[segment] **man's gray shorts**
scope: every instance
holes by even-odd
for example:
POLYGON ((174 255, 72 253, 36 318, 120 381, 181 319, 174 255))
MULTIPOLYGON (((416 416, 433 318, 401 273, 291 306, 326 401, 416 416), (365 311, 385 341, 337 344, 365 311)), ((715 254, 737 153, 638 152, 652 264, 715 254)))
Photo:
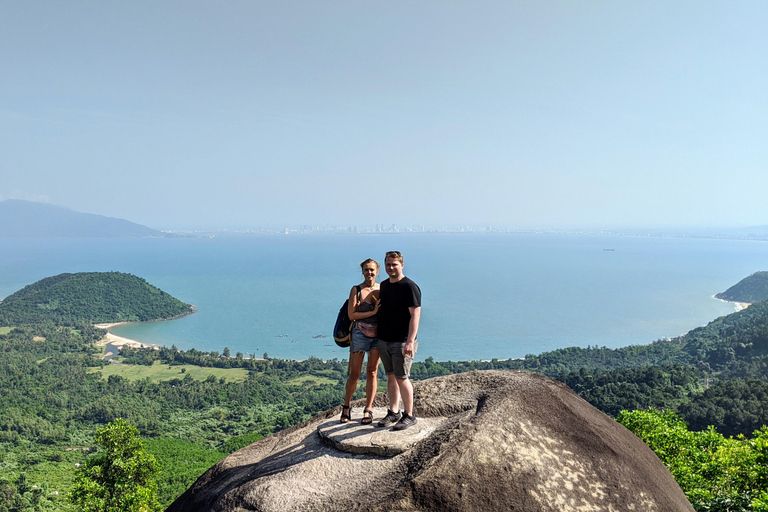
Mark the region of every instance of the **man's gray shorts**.
MULTIPOLYGON (((387 375, 394 374, 396 378, 401 379, 409 378, 410 374, 410 370, 413 362, 413 356, 404 356, 403 351, 406 342, 388 342, 378 339, 378 345, 380 357, 387 375)), ((414 341, 414 356, 418 347, 418 342, 414 341)))

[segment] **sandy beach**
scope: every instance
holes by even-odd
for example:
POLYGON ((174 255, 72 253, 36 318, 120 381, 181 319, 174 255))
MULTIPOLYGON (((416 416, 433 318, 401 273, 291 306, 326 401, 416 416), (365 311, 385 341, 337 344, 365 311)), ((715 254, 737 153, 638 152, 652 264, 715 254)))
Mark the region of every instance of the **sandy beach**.
MULTIPOLYGON (((132 348, 150 348, 159 349, 159 346, 154 344, 144 343, 131 339, 119 336, 109 332, 109 328, 119 325, 125 324, 130 322, 120 322, 118 323, 94 324, 94 327, 107 330, 107 333, 105 337, 96 344, 99 346, 104 346, 111 345, 119 349, 125 346, 132 348)), ((111 352, 106 352, 103 357, 109 357, 115 355, 111 352)))
POLYGON ((727 300, 719 298, 715 295, 711 297, 722 302, 724 302, 729 303, 733 305, 735 311, 737 312, 745 309, 751 305, 751 303, 732 301, 727 300))
MULTIPOLYGON (((745 309, 751 305, 751 303, 741 302, 727 301, 723 301, 733 304, 735 311, 737 312, 745 309)), ((719 299, 717 300, 721 300, 723 299, 719 299)))

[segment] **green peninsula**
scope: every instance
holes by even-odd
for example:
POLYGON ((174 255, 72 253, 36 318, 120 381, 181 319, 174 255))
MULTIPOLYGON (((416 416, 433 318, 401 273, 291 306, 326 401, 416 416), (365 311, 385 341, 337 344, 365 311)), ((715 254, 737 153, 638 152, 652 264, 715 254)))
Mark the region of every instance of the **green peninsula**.
POLYGON ((733 286, 729 288, 724 292, 717 294, 715 297, 719 299, 733 302, 754 303, 763 301, 768 299, 768 271, 759 271, 743 279, 733 286))
POLYGON ((9 296, 0 303, 0 326, 12 326, 52 321, 58 325, 108 323, 168 319, 194 312, 194 307, 175 298, 134 275, 120 272, 86 272, 82 273, 64 273, 38 281, 9 296))

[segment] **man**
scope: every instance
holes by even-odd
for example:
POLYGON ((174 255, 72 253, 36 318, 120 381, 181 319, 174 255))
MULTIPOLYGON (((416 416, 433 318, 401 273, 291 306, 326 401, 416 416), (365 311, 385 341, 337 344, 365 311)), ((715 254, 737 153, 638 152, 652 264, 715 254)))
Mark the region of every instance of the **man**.
POLYGON ((385 254, 385 271, 390 277, 381 283, 380 294, 380 306, 378 312, 378 336, 379 352, 387 377, 387 393, 389 408, 385 417, 378 422, 378 426, 383 427, 394 425, 393 430, 403 430, 416 424, 416 419, 413 413, 413 388, 409 378, 410 370, 418 344, 416 340, 419 326, 421 307, 421 292, 418 286, 403 274, 403 258, 401 252, 391 251, 385 254), (399 412, 400 398, 403 403, 403 413, 399 412))

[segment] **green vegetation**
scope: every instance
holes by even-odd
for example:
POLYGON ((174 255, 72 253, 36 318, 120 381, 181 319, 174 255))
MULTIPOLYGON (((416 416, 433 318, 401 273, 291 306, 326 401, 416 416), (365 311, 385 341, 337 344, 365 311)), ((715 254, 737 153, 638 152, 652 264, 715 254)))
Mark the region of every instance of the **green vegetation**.
MULTIPOLYGON (((211 376, 216 379, 223 379, 227 382, 243 382, 248 379, 249 371, 241 368, 228 369, 211 367, 202 367, 194 365, 178 365, 174 366, 164 365, 157 360, 150 366, 127 364, 112 364, 101 367, 90 368, 88 372, 98 372, 103 377, 108 379, 113 375, 133 381, 148 379, 154 382, 183 378, 187 375, 196 380, 205 380, 211 376)), ((330 380, 325 383, 334 383, 330 380)))
POLYGON ((768 426, 754 432, 752 439, 746 439, 743 435, 736 438, 725 438, 712 427, 698 432, 689 431, 685 422, 673 413, 649 410, 620 413, 617 420, 643 440, 659 457, 668 468, 696 510, 703 512, 713 512, 768 511, 768 426))
POLYGON ((26 287, 8 297, 0 303, 0 326, 31 324, 51 321, 59 325, 72 325, 76 323, 99 323, 133 321, 145 321, 172 318, 191 312, 191 306, 184 303, 135 276, 118 272, 92 272, 90 273, 62 274, 44 279, 26 287))
POLYGON ((735 302, 753 303, 768 300, 768 272, 764 271, 760 271, 753 274, 744 279, 724 292, 715 296, 719 299, 735 302))
MULTIPOLYGON (((159 501, 166 507, 203 472, 226 454, 271 433, 296 424, 341 403, 346 377, 346 361, 323 362, 313 357, 304 362, 226 358, 196 351, 185 354, 172 349, 135 351, 151 363, 140 368, 148 373, 134 380, 110 371, 131 371, 131 365, 104 364, 95 345, 105 332, 86 325, 64 327, 48 323, 15 328, 0 338, 0 389, 6 390, 0 396, 0 491, 0 509, 23 510, 18 503, 29 503, 29 510, 75 510, 65 499, 73 483, 75 464, 84 464, 88 454, 94 450, 94 431, 119 418, 136 427, 148 441, 147 448, 163 466, 157 479, 159 501), (171 364, 151 364, 161 351, 166 358, 179 359, 171 364), (193 368, 185 359, 198 362, 193 368)), ((130 361, 133 352, 127 351, 125 359, 130 361)))
MULTIPOLYGON (((119 418, 136 427, 160 465, 157 491, 160 505, 167 506, 210 466, 228 454, 274 432, 297 424, 342 402, 346 377, 346 361, 251 359, 223 352, 181 351, 174 347, 121 350, 121 364, 105 364, 96 343, 105 333, 89 324, 95 316, 68 313, 79 309, 61 294, 55 307, 42 308, 47 319, 24 324, 19 321, 32 304, 50 304, 52 283, 15 295, 27 306, 0 310, 14 327, 0 330, 0 460, 0 512, 36 510, 75 511, 66 498, 73 486, 76 464, 85 464, 89 454, 97 450, 93 433, 119 418)), ((622 418, 621 410, 669 410, 664 420, 636 420, 648 432, 657 423, 694 443, 710 443, 719 462, 688 461, 676 476, 685 485, 693 481, 691 498, 698 510, 725 511, 729 503, 748 503, 755 511, 766 498, 756 491, 757 473, 766 467, 765 447, 768 418, 768 301, 763 301, 677 338, 618 349, 600 347, 566 348, 514 360, 437 362, 430 358, 413 365, 414 380, 473 370, 504 369, 535 371, 560 380, 605 413, 622 418), (695 432, 683 436, 682 420, 695 432), (749 467, 755 469, 746 476, 738 476, 749 467), (713 482, 711 487, 703 487, 702 479, 713 482)), ((117 279, 119 296, 132 295, 119 287, 126 283, 143 283, 139 288, 150 287, 141 279, 111 272, 117 279)), ((139 309, 120 303, 110 310, 121 315, 138 314, 139 309)), ((109 311, 102 294, 87 309, 109 311)), ((681 461, 685 453, 698 456, 697 451, 678 451, 681 461)), ((362 381, 357 397, 364 395, 362 381)), ((98 321, 116 320, 108 315, 98 321)))
POLYGON ((157 485, 154 479, 160 469, 156 459, 146 451, 143 441, 138 436, 138 430, 120 418, 96 431, 96 441, 103 451, 88 459, 82 468, 78 469, 69 499, 83 512, 158 512, 162 510, 157 498, 157 485))
MULTIPOLYGON (((209 468, 235 449, 231 451, 226 443, 223 449, 208 449, 194 443, 185 440, 166 438, 149 439, 146 444, 147 452, 156 458, 159 464, 163 475, 158 484, 158 498, 161 503, 168 505, 189 488, 194 481, 209 468)), ((257 436, 259 438, 242 445, 246 446, 264 436, 257 436)), ((254 436, 242 436, 250 438, 254 436)))
POLYGON ((294 386, 303 386, 314 387, 330 385, 334 384, 334 381, 332 379, 320 376, 312 375, 303 375, 290 380, 285 382, 287 385, 294 386))

